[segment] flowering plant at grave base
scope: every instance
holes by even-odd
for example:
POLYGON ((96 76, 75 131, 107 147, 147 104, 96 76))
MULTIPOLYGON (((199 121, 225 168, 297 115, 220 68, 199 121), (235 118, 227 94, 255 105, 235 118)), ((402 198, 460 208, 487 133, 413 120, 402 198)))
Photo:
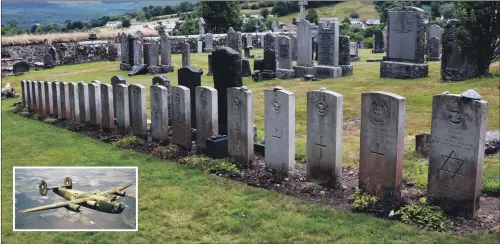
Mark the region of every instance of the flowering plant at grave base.
MULTIPOLYGON (((451 228, 452 222, 439 206, 429 206, 425 204, 420 205, 407 205, 399 209, 394 215, 399 216, 402 221, 409 224, 415 224, 427 230, 433 230, 442 232, 445 231, 449 231, 451 228)), ((424 202, 423 200, 419 202, 424 202)))

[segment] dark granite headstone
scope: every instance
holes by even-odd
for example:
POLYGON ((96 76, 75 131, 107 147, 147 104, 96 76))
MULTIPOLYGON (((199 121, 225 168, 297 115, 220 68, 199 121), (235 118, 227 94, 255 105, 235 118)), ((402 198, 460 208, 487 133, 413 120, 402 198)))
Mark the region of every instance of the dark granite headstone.
POLYGON ((248 59, 243 59, 242 62, 242 71, 241 75, 242 77, 246 77, 251 76, 251 70, 250 66, 249 61, 248 59))
POLYGON ((205 153, 212 158, 216 159, 225 158, 228 156, 228 140, 227 136, 216 136, 218 137, 214 137, 206 138, 206 149, 205 153))
POLYGON ((208 56, 208 69, 207 76, 211 76, 213 75, 212 68, 212 56, 210 53, 208 56))
POLYGON ((13 65, 13 73, 15 74, 27 72, 30 70, 30 67, 28 63, 24 61, 19 61, 13 65))
POLYGON ((197 69, 190 66, 186 66, 178 69, 178 85, 184 86, 190 89, 191 117, 191 127, 196 129, 196 98, 195 87, 201 86, 201 77, 203 73, 203 69, 197 69))
POLYGON ((263 64, 263 59, 254 59, 254 71, 257 70, 263 70, 264 65, 263 67, 264 62, 263 64))
POLYGON ((383 53, 384 51, 384 38, 383 33, 381 29, 377 29, 374 31, 373 38, 373 48, 372 52, 375 53, 383 53))
POLYGON ((53 59, 52 55, 48 53, 44 55, 44 66, 47 68, 52 68, 54 66, 53 59))
POLYGON ((241 57, 238 52, 231 48, 227 47, 221 47, 212 52, 212 64, 214 83, 214 87, 218 92, 218 110, 219 134, 227 134, 227 88, 234 87, 238 87, 242 86, 242 76, 241 78, 242 66, 241 57))

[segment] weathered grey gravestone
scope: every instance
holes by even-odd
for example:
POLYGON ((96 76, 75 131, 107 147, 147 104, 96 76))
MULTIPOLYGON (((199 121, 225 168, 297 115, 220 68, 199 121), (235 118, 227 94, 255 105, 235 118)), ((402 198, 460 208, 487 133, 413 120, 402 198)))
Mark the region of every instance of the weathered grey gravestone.
POLYGON ((45 113, 48 117, 49 116, 53 115, 53 105, 52 86, 52 82, 48 81, 45 81, 43 85, 44 85, 45 101, 45 113))
POLYGON ((101 95, 101 102, 102 120, 101 118, 102 124, 102 128, 106 130, 106 129, 109 130, 115 128, 114 121, 114 105, 113 86, 109 84, 103 84, 105 83, 101 84, 100 83, 101 95))
POLYGON ((151 131, 152 139, 156 141, 166 141, 168 138, 168 120, 169 116, 168 99, 168 88, 162 85, 152 85, 150 88, 151 114, 151 131))
POLYGON ((167 33, 163 34, 165 35, 161 35, 160 39, 161 57, 161 61, 162 73, 173 72, 174 68, 174 67, 171 60, 171 45, 169 37, 167 33))
POLYGON ((307 94, 307 158, 306 162, 307 176, 308 180, 335 188, 341 188, 342 158, 342 152, 343 148, 342 139, 343 103, 343 95, 322 88, 319 90, 309 91, 307 94))
POLYGON ((178 85, 186 87, 190 90, 191 112, 191 118, 192 128, 197 128, 196 117, 197 119, 196 108, 196 96, 195 87, 201 86, 201 77, 204 71, 200 69, 196 69, 189 66, 178 69, 178 85))
MULTIPOLYGON (((114 87, 119 84, 123 84, 126 85, 126 80, 120 75, 116 75, 111 78, 111 85, 112 85, 114 89, 114 87)), ((115 98, 116 100, 116 94, 114 94, 113 97, 113 103, 115 115, 116 118, 116 111, 117 113, 116 104, 115 98)))
POLYGON ((186 42, 183 42, 182 45, 182 67, 185 67, 190 66, 190 44, 186 42))
POLYGON ((289 37, 281 35, 277 37, 277 57, 278 67, 276 71, 276 77, 280 79, 290 79, 294 77, 294 71, 292 68, 292 55, 291 38, 289 37))
POLYGON ((234 87, 242 87, 241 66, 241 56, 233 49, 226 47, 221 47, 212 52, 214 88, 218 90, 217 97, 218 102, 219 128, 219 132, 222 136, 227 134, 227 88, 234 87))
POLYGON ((159 42, 155 40, 151 40, 150 42, 149 51, 149 62, 150 66, 158 66, 159 64, 159 54, 160 44, 159 42))
POLYGON ((55 81, 52 84, 52 90, 51 95, 52 93, 52 113, 55 118, 59 118, 61 115, 61 104, 60 95, 59 90, 60 92, 60 86, 59 82, 55 81))
POLYGON ((400 189, 402 176, 404 149, 405 121, 405 115, 406 99, 398 95, 385 92, 368 92, 362 93, 361 110, 361 129, 359 175, 359 187, 367 192, 371 194, 380 194, 387 191, 398 193, 400 189))
POLYGON ((433 24, 428 27, 427 36, 428 39, 432 37, 436 37, 440 39, 442 39, 443 32, 442 28, 439 25, 433 24))
POLYGON ((121 59, 120 66, 120 70, 125 70, 127 71, 132 69, 132 66, 134 62, 133 57, 133 45, 132 38, 130 38, 130 35, 128 35, 123 32, 120 35, 120 41, 121 55, 120 53, 121 59))
POLYGON ((349 43, 350 47, 349 51, 350 59, 351 62, 355 62, 360 61, 358 49, 358 43, 356 42, 352 42, 352 41, 349 43))
POLYGON ((172 139, 173 143, 185 148, 191 148, 192 144, 191 127, 191 110, 189 89, 183 86, 171 86, 172 94, 172 139))
POLYGON ((23 80, 21 81, 22 97, 22 107, 24 107, 24 109, 27 105, 27 91, 26 84, 27 84, 25 80, 23 80))
POLYGON ((69 91, 69 84, 61 81, 59 84, 60 94, 60 108, 61 114, 60 112, 60 117, 67 119, 69 119, 71 116, 70 102, 69 91))
POLYGON ((32 81, 32 100, 33 108, 31 108, 35 111, 37 111, 39 106, 38 101, 38 81, 32 81))
POLYGON ((147 126, 146 103, 146 90, 144 86, 140 84, 131 84, 129 87, 130 111, 131 122, 132 132, 135 135, 143 138, 147 136, 147 126))
POLYGON ((441 94, 433 96, 431 140, 431 150, 429 159, 428 184, 427 193, 431 204, 440 205, 447 213, 471 218, 476 217, 479 208, 482 185, 482 175, 484 160, 485 137, 487 126, 488 102, 481 99, 473 99, 454 94, 441 94))
MULTIPOLYGON (((376 29, 374 32, 372 39, 373 43, 373 46, 372 53, 383 53, 384 51, 384 44, 387 45, 386 41, 385 43, 384 40, 384 35, 381 29, 376 29)), ((403 21, 402 19, 401 21, 403 21)))
POLYGON ((294 168, 295 162, 295 94, 291 92, 284 90, 280 87, 276 87, 271 90, 264 90, 265 112, 265 163, 267 168, 271 168, 285 173, 294 168))
POLYGON ((279 32, 279 28, 278 23, 277 24, 274 20, 271 27, 273 32, 279 32))
POLYGON ((142 47, 143 49, 143 58, 144 64, 148 64, 149 66, 150 62, 150 43, 144 43, 142 47))
POLYGON ((196 99, 196 114, 197 118, 196 133, 197 147, 202 149, 206 149, 206 138, 218 135, 218 117, 217 90, 211 87, 201 86, 195 87, 196 99))
POLYGON ((446 81, 459 81, 469 79, 473 77, 477 77, 479 73, 477 65, 470 59, 474 55, 471 49, 459 48, 459 35, 456 35, 460 24, 459 20, 453 19, 447 22, 442 42, 442 51, 441 74, 441 80, 446 81))
POLYGON ((276 37, 270 32, 264 36, 264 53, 263 70, 274 71, 272 72, 276 71, 276 37))
POLYGON ((123 133, 127 131, 130 126, 129 100, 128 89, 127 85, 123 84, 118 84, 113 86, 113 92, 114 102, 115 114, 118 132, 123 133))
POLYGON ((242 42, 241 32, 235 32, 233 28, 231 26, 228 30, 227 35, 227 46, 238 52, 238 53, 241 57, 242 42))
POLYGON ((212 52, 213 50, 213 35, 211 33, 207 33, 205 36, 205 47, 204 51, 207 52, 212 52))
POLYGON ((227 97, 228 95, 227 104, 228 112, 227 121, 228 129, 227 133, 228 137, 228 154, 237 164, 243 167, 249 167, 253 164, 254 158, 254 150, 253 146, 254 142, 253 125, 253 93, 245 87, 240 87, 227 88, 227 97))
POLYGON ((101 93, 101 88, 100 83, 91 83, 88 85, 89 99, 89 112, 90 124, 94 126, 100 126, 102 122, 101 93))
POLYGON ((20 62, 16 62, 12 67, 13 67, 13 73, 16 74, 20 74, 26 72, 28 72, 30 69, 30 67, 28 63, 24 61, 18 61, 20 62))
POLYGON ((169 125, 171 125, 172 113, 171 114, 172 109, 172 105, 171 86, 171 82, 167 76, 156 76, 152 78, 152 85, 159 85, 163 86, 167 88, 168 100, 167 105, 168 103, 168 121, 169 125))
POLYGON ((338 77, 342 76, 342 69, 338 67, 339 63, 339 25, 338 21, 330 22, 331 21, 326 21, 320 24, 317 32, 318 44, 318 63, 314 70, 314 76, 320 78, 325 78, 338 77))
POLYGON ((342 70, 342 76, 348 76, 353 74, 353 67, 351 64, 351 55, 350 57, 351 49, 350 40, 349 36, 345 36, 341 35, 340 37, 339 35, 339 44, 338 42, 339 48, 339 66, 342 70))
POLYGON ((143 63, 143 53, 142 42, 138 40, 134 40, 136 41, 133 41, 133 46, 134 44, 133 51, 133 66, 138 65, 143 63))
POLYGON ((88 84, 87 84, 83 82, 78 83, 78 84, 79 112, 80 118, 79 116, 80 122, 81 122, 85 124, 90 120, 89 103, 88 84))
POLYGON ((38 88, 37 86, 38 94, 37 92, 38 97, 37 102, 38 102, 38 106, 37 108, 38 112, 42 117, 48 115, 47 113, 46 115, 46 108, 45 95, 46 97, 44 86, 44 82, 40 81, 38 81, 38 88))
POLYGON ((69 103, 71 114, 71 120, 75 121, 79 121, 80 119, 79 99, 78 84, 76 83, 69 83, 69 93, 68 91, 69 97, 69 103))
POLYGON ((403 6, 390 9, 388 13, 387 55, 383 59, 380 66, 380 77, 383 78, 410 79, 428 77, 428 64, 425 63, 425 56, 424 58, 426 24, 424 22, 426 19, 425 11, 419 8, 403 6))
POLYGON ((429 37, 427 41, 428 54, 427 55, 427 61, 440 61, 440 45, 441 47, 440 39, 437 37, 429 37))

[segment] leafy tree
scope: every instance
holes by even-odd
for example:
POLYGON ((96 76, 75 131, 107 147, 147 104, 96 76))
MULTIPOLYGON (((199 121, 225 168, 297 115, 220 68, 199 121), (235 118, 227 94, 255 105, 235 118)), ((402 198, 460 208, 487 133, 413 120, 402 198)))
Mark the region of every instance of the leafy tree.
POLYGON ((131 23, 129 19, 124 20, 122 22, 122 26, 123 28, 127 28, 131 26, 131 23))
MULTIPOLYGON (((272 7, 271 13, 275 15, 282 16, 286 15, 290 13, 297 12, 301 9, 300 8, 297 3, 298 2, 291 2, 279 1, 275 3, 273 9, 272 7)), ((312 3, 311 1, 309 4, 312 3)))
POLYGON ((198 34, 198 27, 197 20, 193 18, 188 18, 190 19, 186 19, 180 26, 178 34, 181 35, 193 35, 198 34))
POLYGON ((165 28, 160 20, 156 26, 155 26, 155 30, 159 33, 158 34, 161 36, 165 34, 166 33, 165 28))
POLYGON ((358 12, 354 12, 350 14, 349 17, 350 18, 360 18, 360 16, 358 12))
POLYGON ((181 13, 191 11, 192 9, 192 7, 190 7, 190 3, 188 1, 184 1, 180 3, 176 6, 177 8, 177 12, 181 13))
POLYGON ((242 20, 240 16, 240 6, 238 2, 228 1, 220 1, 208 2, 204 1, 199 3, 199 7, 197 8, 197 12, 199 12, 199 16, 203 17, 206 23, 205 27, 207 32, 218 33, 226 33, 229 27, 233 27, 235 30, 239 30, 241 26, 242 20))
POLYGON ((349 19, 350 18, 346 17, 340 22, 343 23, 350 25, 351 24, 349 19))
POLYGON ((264 19, 266 19, 270 13, 270 11, 266 8, 264 8, 260 10, 260 14, 262 15, 264 19))
POLYGON ((315 9, 313 8, 309 9, 308 8, 308 12, 305 18, 307 20, 311 23, 319 24, 318 23, 318 18, 319 18, 317 13, 315 9))
POLYGON ((441 13, 440 9, 441 5, 440 2, 431 2, 430 7, 431 5, 431 16, 434 17, 439 18, 441 17, 441 13))
POLYGON ((478 70, 480 75, 485 75, 489 74, 489 67, 495 58, 494 53, 495 49, 500 45, 497 41, 500 36, 500 2, 473 2, 457 1, 454 6, 454 14, 456 18, 460 20, 459 28, 463 31, 464 35, 459 35, 460 31, 458 32, 456 37, 459 46, 464 50, 468 50, 470 59, 477 64, 478 70))
POLYGON ((446 19, 450 19, 454 18, 453 13, 454 3, 448 3, 440 6, 440 12, 442 16, 446 19))
POLYGON ((163 10, 163 14, 166 15, 174 14, 176 13, 175 9, 171 6, 168 5, 164 7, 163 10))

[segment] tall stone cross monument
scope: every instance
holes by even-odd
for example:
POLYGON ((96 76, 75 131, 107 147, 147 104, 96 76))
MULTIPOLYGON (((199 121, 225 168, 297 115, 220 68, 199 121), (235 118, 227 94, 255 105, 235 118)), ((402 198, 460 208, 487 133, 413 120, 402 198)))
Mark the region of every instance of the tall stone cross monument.
POLYGON ((197 53, 201 53, 203 49, 203 40, 205 35, 205 31, 204 27, 205 23, 204 19, 201 17, 200 17, 198 22, 199 32, 199 39, 197 45, 197 53))
POLYGON ((298 3, 300 7, 300 18, 298 19, 305 19, 306 14, 305 13, 305 6, 307 5, 307 1, 299 1, 298 3))

